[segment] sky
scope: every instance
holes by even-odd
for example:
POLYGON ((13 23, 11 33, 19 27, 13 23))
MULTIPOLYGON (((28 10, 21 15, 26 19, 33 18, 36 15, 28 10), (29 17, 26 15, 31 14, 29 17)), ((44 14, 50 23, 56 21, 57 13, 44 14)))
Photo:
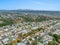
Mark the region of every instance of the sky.
POLYGON ((13 10, 22 9, 26 9, 39 10, 53 10, 60 11, 60 0, 0 0, 0 10, 13 10))

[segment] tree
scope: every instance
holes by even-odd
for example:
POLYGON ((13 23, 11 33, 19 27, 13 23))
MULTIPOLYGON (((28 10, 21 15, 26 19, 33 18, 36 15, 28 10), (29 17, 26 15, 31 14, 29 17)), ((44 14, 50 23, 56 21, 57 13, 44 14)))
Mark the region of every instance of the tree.
POLYGON ((55 41, 50 41, 52 42, 48 42, 48 45, 57 45, 55 41))
POLYGON ((37 41, 35 41, 37 40, 33 41, 32 45, 37 45, 37 41))

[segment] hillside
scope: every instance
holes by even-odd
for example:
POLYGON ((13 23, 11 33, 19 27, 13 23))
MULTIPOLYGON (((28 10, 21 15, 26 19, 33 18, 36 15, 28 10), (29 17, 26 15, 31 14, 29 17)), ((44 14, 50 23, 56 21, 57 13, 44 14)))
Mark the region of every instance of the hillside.
POLYGON ((38 22, 50 20, 60 20, 60 15, 60 11, 45 11, 33 10, 0 10, 0 22, 4 22, 2 23, 0 23, 0 26, 11 25, 15 23, 24 22, 38 22), (57 17, 58 15, 59 17, 57 17), (55 17, 55 15, 56 15, 56 16, 55 17))

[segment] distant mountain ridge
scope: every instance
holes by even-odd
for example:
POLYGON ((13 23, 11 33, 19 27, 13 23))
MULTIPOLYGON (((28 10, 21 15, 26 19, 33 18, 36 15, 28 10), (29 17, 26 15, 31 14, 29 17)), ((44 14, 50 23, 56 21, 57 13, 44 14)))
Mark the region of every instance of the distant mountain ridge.
POLYGON ((0 10, 0 14, 3 13, 20 13, 18 14, 23 13, 35 14, 47 15, 56 16, 60 16, 60 11, 51 11, 39 10, 31 10, 25 9, 27 10, 18 9, 20 10, 0 10))

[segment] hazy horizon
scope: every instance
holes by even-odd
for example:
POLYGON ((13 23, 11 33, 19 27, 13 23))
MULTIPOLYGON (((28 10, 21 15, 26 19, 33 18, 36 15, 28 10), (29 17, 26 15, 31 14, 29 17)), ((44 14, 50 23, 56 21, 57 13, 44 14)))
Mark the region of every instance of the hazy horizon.
POLYGON ((0 0, 0 10, 12 10, 25 9, 38 10, 45 10, 56 11, 60 11, 60 0, 0 0))

